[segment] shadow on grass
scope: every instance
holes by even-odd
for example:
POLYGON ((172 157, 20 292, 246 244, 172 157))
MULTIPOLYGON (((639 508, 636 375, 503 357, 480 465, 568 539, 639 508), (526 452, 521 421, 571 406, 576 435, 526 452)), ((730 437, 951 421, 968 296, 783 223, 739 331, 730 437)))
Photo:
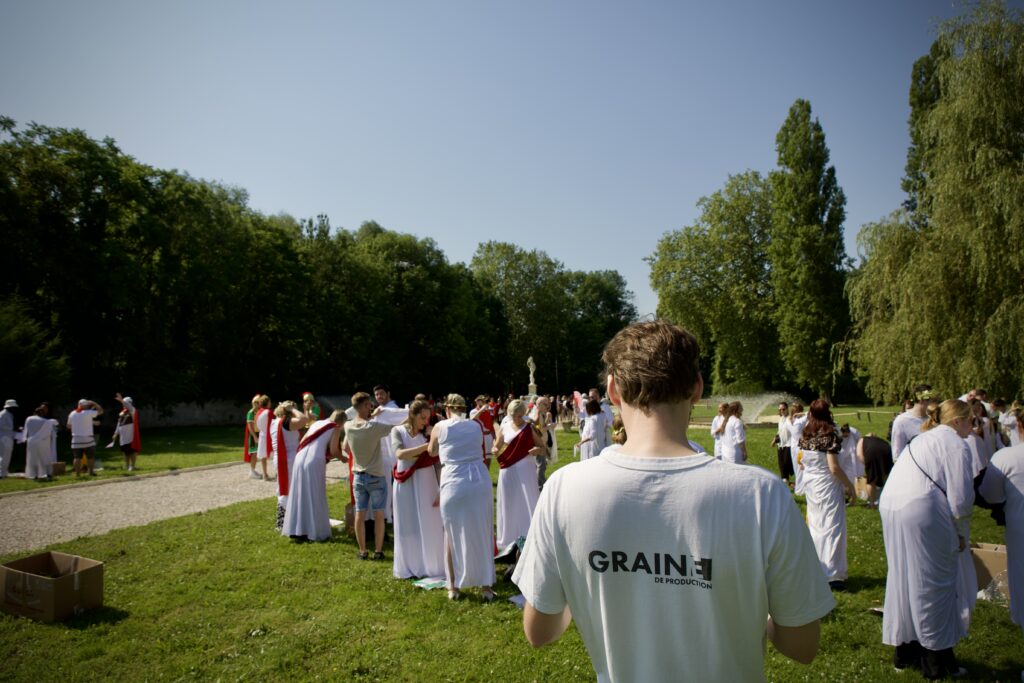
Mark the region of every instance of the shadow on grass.
POLYGON ((984 662, 974 659, 969 659, 958 656, 957 659, 959 665, 967 669, 967 679, 972 680, 1013 681, 1019 680, 1022 676, 1021 669, 1017 666, 1011 665, 1000 668, 993 668, 989 662, 984 662))
POLYGON ((880 588, 884 588, 886 583, 886 577, 870 576, 851 576, 846 580, 845 592, 853 594, 866 590, 870 590, 880 588))
POLYGON ((102 624, 116 624, 124 620, 129 616, 129 612, 114 607, 106 606, 89 610, 73 617, 62 623, 66 626, 73 629, 84 630, 102 624))

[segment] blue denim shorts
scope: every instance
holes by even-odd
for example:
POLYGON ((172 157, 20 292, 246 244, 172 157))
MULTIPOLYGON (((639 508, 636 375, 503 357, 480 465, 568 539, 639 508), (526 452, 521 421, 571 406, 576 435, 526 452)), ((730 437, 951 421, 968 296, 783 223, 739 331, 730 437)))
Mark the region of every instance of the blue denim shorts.
POLYGON ((356 511, 383 511, 386 503, 386 478, 369 474, 364 472, 355 472, 353 484, 356 511))

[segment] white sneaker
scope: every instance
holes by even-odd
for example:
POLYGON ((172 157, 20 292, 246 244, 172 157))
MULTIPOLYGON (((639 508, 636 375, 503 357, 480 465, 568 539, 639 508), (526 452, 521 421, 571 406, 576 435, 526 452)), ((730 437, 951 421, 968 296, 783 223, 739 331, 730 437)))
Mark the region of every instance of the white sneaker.
POLYGON ((250 479, 262 480, 262 476, 255 471, 256 470, 251 470, 250 475, 250 479))

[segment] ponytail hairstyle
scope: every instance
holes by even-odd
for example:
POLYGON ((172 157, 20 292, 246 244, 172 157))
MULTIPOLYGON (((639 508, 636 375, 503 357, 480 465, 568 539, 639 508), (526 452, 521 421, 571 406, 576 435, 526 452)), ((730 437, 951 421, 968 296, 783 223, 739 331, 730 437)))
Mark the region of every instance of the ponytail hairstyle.
POLYGON ((921 429, 922 433, 941 425, 951 426, 958 419, 964 418, 968 420, 971 416, 971 410, 970 405, 957 399, 948 399, 940 403, 935 403, 929 404, 927 411, 928 419, 921 429))

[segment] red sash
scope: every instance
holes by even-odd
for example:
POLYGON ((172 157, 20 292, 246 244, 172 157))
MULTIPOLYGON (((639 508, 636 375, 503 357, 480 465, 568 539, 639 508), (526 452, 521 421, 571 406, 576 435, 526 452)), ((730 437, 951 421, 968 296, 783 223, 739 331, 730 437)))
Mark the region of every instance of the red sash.
POLYGON ((400 472, 396 465, 393 469, 393 479, 401 484, 410 479, 416 470, 428 467, 432 467, 439 462, 439 458, 431 456, 426 451, 417 458, 412 467, 400 472))
MULTIPOLYGON (((303 449, 322 435, 341 426, 334 422, 328 422, 316 430, 307 432, 299 444, 299 450, 303 449)), ((329 460, 329 450, 327 457, 329 460)))
POLYGON ((283 418, 279 420, 277 428, 277 457, 278 481, 279 495, 287 496, 289 492, 288 465, 287 460, 287 451, 283 436, 283 418))
POLYGON ((506 469, 516 464, 529 454, 529 452, 534 446, 532 427, 528 422, 515 437, 507 445, 497 459, 499 464, 499 469, 506 469))
POLYGON ((484 407, 475 415, 473 419, 480 423, 486 433, 494 436, 495 432, 493 424, 494 419, 493 415, 488 407, 484 407))
MULTIPOLYGON (((133 449, 137 455, 141 449, 141 444, 140 431, 138 417, 138 411, 137 409, 131 414, 133 426, 133 436, 131 444, 132 449, 133 449)), ((126 408, 121 411, 123 414, 128 413, 128 409, 126 408)), ((246 452, 247 450, 247 443, 246 445, 246 452)))

